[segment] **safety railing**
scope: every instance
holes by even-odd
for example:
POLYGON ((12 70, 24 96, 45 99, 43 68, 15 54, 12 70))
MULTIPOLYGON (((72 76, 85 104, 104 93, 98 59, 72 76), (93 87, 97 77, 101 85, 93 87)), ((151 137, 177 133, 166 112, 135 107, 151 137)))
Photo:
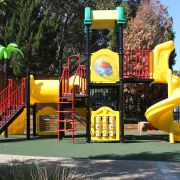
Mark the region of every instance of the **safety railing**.
POLYGON ((149 50, 125 50, 124 53, 124 78, 134 78, 143 79, 147 79, 151 78, 152 74, 152 65, 153 51, 149 50))
POLYGON ((8 81, 8 85, 4 90, 0 92, 0 115, 2 113, 4 109, 3 110, 4 105, 3 104, 8 98, 11 94, 12 92, 12 81, 10 78, 8 81))
POLYGON ((76 93, 80 94, 84 94, 85 96, 86 92, 86 66, 84 65, 79 65, 76 71, 73 82, 73 86, 72 89, 74 93, 75 89, 75 82, 77 78, 78 80, 78 92, 76 93))
POLYGON ((1 106, 1 114, 0 119, 1 117, 0 122, 0 127, 6 123, 9 119, 10 118, 22 107, 25 105, 25 80, 26 82, 25 78, 23 78, 20 86, 9 95, 8 96, 0 106, 1 106))
POLYGON ((69 93, 69 67, 67 66, 63 68, 62 76, 61 77, 59 82, 60 84, 59 85, 59 89, 60 93, 64 95, 69 93))

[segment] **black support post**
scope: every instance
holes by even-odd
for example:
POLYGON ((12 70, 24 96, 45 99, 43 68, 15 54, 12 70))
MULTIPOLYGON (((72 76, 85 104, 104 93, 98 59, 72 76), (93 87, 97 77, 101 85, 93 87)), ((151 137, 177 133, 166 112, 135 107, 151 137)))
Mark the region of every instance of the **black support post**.
MULTIPOLYGON (((9 59, 5 59, 5 89, 8 85, 8 80, 9 66, 9 62, 10 60, 9 59)), ((5 133, 5 138, 8 138, 8 128, 6 128, 5 133)))
POLYGON ((38 135, 36 133, 36 104, 34 104, 33 107, 33 136, 34 136, 38 135))
POLYGON ((9 59, 5 59, 5 89, 8 85, 8 79, 9 65, 9 59))
POLYGON ((120 59, 119 66, 119 72, 120 70, 119 74, 120 78, 119 89, 119 99, 120 97, 119 109, 118 107, 120 114, 120 142, 123 143, 124 141, 124 86, 123 69, 124 56, 123 47, 123 26, 124 25, 120 24, 118 26, 118 33, 117 44, 119 56, 119 61, 120 59))
POLYGON ((26 136, 29 141, 30 137, 30 71, 28 66, 26 76, 26 102, 27 114, 27 118, 26 122, 27 120, 26 125, 26 136))
POLYGON ((91 138, 90 131, 90 121, 91 117, 90 112, 90 89, 89 84, 90 86, 90 60, 91 56, 90 43, 90 26, 88 23, 85 27, 86 33, 86 88, 87 100, 86 117, 87 121, 86 122, 86 142, 89 143, 91 138))

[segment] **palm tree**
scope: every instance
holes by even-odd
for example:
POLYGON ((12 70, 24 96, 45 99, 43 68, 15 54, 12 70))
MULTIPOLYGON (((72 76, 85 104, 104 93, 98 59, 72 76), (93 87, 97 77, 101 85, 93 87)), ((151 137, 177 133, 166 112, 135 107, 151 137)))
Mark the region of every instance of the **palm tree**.
POLYGON ((4 58, 6 59, 10 59, 11 53, 20 53, 23 58, 24 58, 24 56, 22 52, 18 47, 18 45, 14 43, 10 43, 10 45, 9 43, 4 54, 4 58))
POLYGON ((5 87, 7 87, 8 83, 8 74, 9 64, 10 58, 12 53, 20 53, 20 54, 24 59, 24 56, 22 52, 18 47, 18 45, 14 43, 9 43, 7 47, 5 47, 1 45, 0 46, 0 61, 3 57, 5 60, 5 87))
POLYGON ((0 61, 3 57, 6 49, 5 47, 0 45, 0 61))

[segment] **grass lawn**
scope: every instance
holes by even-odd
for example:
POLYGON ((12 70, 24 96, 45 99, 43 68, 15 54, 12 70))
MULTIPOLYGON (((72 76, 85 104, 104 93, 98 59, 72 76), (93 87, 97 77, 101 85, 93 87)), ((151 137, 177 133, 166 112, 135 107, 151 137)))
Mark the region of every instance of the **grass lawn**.
POLYGON ((31 140, 26 140, 24 136, 10 136, 6 140, 2 135, 0 138, 0 154, 22 155, 50 157, 62 157, 77 158, 100 159, 139 160, 169 161, 180 162, 180 143, 172 144, 168 143, 168 135, 160 132, 154 132, 149 133, 145 133, 141 136, 136 132, 132 133, 124 133, 126 134, 124 143, 86 143, 85 136, 79 136, 75 138, 75 144, 71 144, 71 137, 67 137, 63 139, 59 144, 57 138, 58 137, 41 137, 31 138, 31 140))

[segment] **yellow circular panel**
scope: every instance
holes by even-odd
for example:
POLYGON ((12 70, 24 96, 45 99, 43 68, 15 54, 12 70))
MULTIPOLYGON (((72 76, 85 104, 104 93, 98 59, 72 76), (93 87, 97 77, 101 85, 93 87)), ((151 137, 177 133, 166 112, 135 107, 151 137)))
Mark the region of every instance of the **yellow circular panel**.
POLYGON ((119 58, 118 54, 108 49, 102 49, 94 53, 93 54, 91 57, 91 67, 90 65, 91 73, 91 82, 98 83, 114 83, 118 81, 119 81, 119 58))

